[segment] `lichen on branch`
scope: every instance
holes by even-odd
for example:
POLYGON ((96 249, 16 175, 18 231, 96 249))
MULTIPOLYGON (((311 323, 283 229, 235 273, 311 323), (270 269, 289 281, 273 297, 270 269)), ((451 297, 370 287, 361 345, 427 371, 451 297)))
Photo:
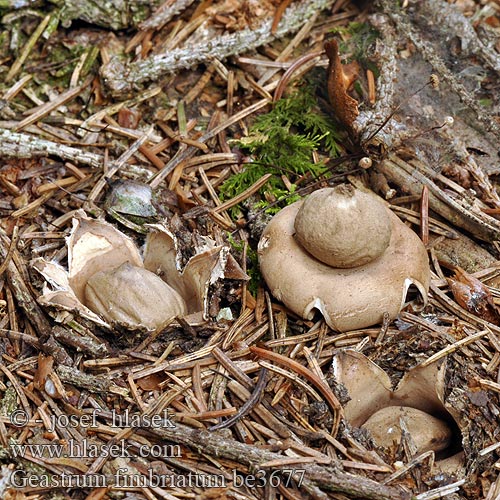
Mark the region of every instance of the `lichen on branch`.
POLYGON ((155 81, 166 74, 189 68, 214 58, 221 59, 244 52, 269 43, 274 39, 295 31, 302 27, 306 21, 318 11, 324 9, 333 4, 333 0, 305 0, 298 2, 294 2, 287 10, 274 34, 271 31, 273 19, 269 18, 264 21, 255 28, 248 28, 232 33, 221 34, 202 25, 196 33, 205 29, 204 35, 201 40, 192 45, 189 38, 183 47, 153 55, 143 60, 128 64, 124 64, 118 56, 113 57, 110 62, 101 68, 101 74, 107 84, 113 92, 119 93, 129 91, 136 86, 147 81, 155 81))

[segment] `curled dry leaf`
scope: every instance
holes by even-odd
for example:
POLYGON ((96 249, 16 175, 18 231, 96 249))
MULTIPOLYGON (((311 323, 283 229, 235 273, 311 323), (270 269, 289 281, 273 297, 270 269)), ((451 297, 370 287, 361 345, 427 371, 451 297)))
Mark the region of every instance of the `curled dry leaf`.
POLYGON ((54 360, 52 356, 46 356, 42 353, 38 353, 38 362, 34 377, 33 382, 34 387, 38 390, 42 390, 45 386, 45 384, 50 373, 52 373, 54 360))
MULTIPOLYGON (((408 414, 415 422, 407 426, 413 440, 417 445, 419 453, 428 448, 435 451, 456 450, 462 443, 454 443, 455 437, 450 428, 445 429, 446 421, 453 419, 462 432, 467 432, 467 425, 460 413, 446 403, 444 397, 446 366, 446 361, 433 363, 424 367, 416 366, 408 371, 394 389, 387 373, 361 353, 353 350, 346 350, 338 353, 333 360, 333 372, 336 380, 345 386, 351 399, 344 408, 345 419, 355 427, 366 427, 375 433, 374 438, 380 446, 392 445, 392 439, 386 439, 389 428, 403 416, 408 425, 408 414), (384 433, 380 426, 383 419, 388 430, 384 433), (414 409, 419 411, 417 418, 414 409), (448 447, 443 447, 446 442, 448 447)), ((464 466, 462 453, 456 453, 436 462, 436 468, 458 475, 462 474, 464 466)))
POLYGON ((329 61, 327 85, 329 100, 337 118, 347 130, 351 130, 353 123, 358 115, 358 102, 347 93, 347 87, 348 77, 345 75, 338 51, 338 43, 336 39, 326 41, 324 47, 329 61))
POLYGON ((151 232, 147 236, 144 260, 134 242, 124 234, 106 222, 89 218, 83 211, 78 211, 73 220, 73 228, 67 241, 68 251, 68 271, 56 263, 38 259, 34 261, 34 267, 43 275, 47 282, 39 299, 41 304, 65 311, 71 311, 106 328, 120 326, 130 329, 154 330, 163 327, 176 317, 193 314, 192 321, 199 321, 200 317, 208 318, 208 295, 209 287, 225 276, 226 267, 229 261, 231 279, 249 279, 230 256, 228 247, 216 244, 209 238, 202 238, 203 244, 195 249, 195 253, 182 270, 175 237, 164 224, 149 225, 151 232))
POLYGON ((458 304, 468 311, 487 321, 497 325, 500 325, 500 315, 489 289, 479 280, 459 267, 456 267, 454 279, 448 279, 450 289, 454 297, 458 304))

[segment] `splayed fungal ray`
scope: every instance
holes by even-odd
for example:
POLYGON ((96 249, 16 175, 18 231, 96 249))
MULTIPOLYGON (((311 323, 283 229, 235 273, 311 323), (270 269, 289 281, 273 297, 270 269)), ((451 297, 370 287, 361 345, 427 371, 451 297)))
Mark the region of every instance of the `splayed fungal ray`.
POLYGON ((384 312, 393 320, 405 304, 406 293, 411 285, 415 285, 426 304, 430 278, 430 272, 426 249, 418 237, 374 195, 362 192, 346 185, 341 185, 334 188, 319 189, 308 198, 284 208, 272 219, 262 234, 258 249, 261 272, 273 295, 301 317, 312 319, 316 309, 321 312, 329 326, 336 330, 345 331, 370 326, 383 321, 384 312))
POLYGON ((68 271, 58 264, 41 259, 34 260, 34 268, 42 274, 47 282, 39 299, 41 304, 59 309, 77 312, 81 316, 109 329, 118 326, 131 330, 138 329, 152 331, 164 327, 177 317, 189 316, 195 322, 208 318, 208 295, 209 287, 225 276, 226 264, 231 263, 231 279, 244 280, 249 279, 231 256, 226 245, 218 245, 210 238, 204 237, 194 256, 181 268, 175 235, 163 224, 147 225, 150 231, 146 239, 145 254, 143 259, 134 241, 107 222, 90 218, 82 211, 78 211, 73 220, 73 228, 67 241, 68 251, 68 271))

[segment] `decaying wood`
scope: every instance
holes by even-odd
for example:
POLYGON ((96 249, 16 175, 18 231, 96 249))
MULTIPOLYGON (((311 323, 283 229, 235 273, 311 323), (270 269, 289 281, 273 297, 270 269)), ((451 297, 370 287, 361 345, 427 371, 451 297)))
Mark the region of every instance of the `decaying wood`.
POLYGON ((461 193, 456 193, 462 196, 452 197, 436 184, 440 178, 440 174, 436 173, 417 160, 406 161, 392 154, 388 159, 379 164, 377 168, 392 182, 400 186, 408 193, 419 195, 424 184, 429 188, 429 208, 443 217, 453 224, 466 230, 481 240, 488 241, 500 239, 500 222, 475 207, 468 198, 461 193))
POLYGON ((147 59, 124 66, 117 57, 102 68, 101 73, 107 85, 116 93, 128 92, 138 84, 148 81, 154 81, 167 73, 171 73, 183 68, 190 68, 197 64, 213 59, 223 59, 266 44, 273 40, 296 30, 311 16, 317 11, 325 8, 332 4, 334 0, 302 0, 291 5, 273 35, 271 32, 272 20, 265 20, 261 25, 254 29, 247 28, 232 34, 214 35, 209 29, 204 41, 182 48, 176 48, 165 53, 151 56, 147 59))
POLYGON ((377 41, 374 50, 373 57, 384 70, 380 72, 376 87, 377 99, 372 108, 363 110, 358 116, 353 125, 354 130, 361 145, 369 151, 372 149, 378 151, 382 143, 384 151, 399 146, 399 135, 394 123, 390 118, 390 114, 397 104, 395 100, 395 91, 396 45, 396 33, 394 28, 382 14, 376 13, 371 18, 371 24, 381 33, 381 41, 377 41))
MULTIPOLYGON (((404 12, 395 10, 391 1, 381 0, 380 4, 384 13, 391 18, 400 34, 408 38, 416 47, 439 75, 461 99, 466 104, 476 113, 476 117, 486 129, 491 131, 500 138, 500 128, 495 119, 462 84, 459 79, 452 72, 430 44, 425 41, 412 24, 404 12)), ((426 0, 419 3, 419 10, 422 16, 432 16, 433 21, 440 25, 441 36, 445 39, 450 31, 456 34, 460 37, 467 54, 479 54, 495 71, 500 72, 500 58, 494 51, 483 44, 478 38, 468 20, 455 9, 435 0, 426 0)))
MULTIPOLYGON (((59 376, 60 376, 62 381, 72 384, 78 387, 84 388, 92 392, 99 393, 106 393, 112 389, 112 381, 106 378, 94 376, 83 372, 73 367, 60 366, 56 369, 59 376)), ((128 391, 119 391, 125 393, 128 391)))
MULTIPOLYGON (((176 428, 171 430, 167 429, 155 429, 154 433, 165 439, 180 443, 216 457, 224 457, 257 469, 261 463, 279 460, 283 456, 270 452, 223 437, 218 432, 212 433, 193 429, 176 423, 176 428)), ((313 464, 304 464, 299 466, 305 470, 305 477, 314 484, 328 491, 343 493, 368 499, 385 500, 409 499, 411 497, 397 488, 384 486, 372 481, 343 471, 334 466, 326 467, 313 464)))
POLYGON ((63 328, 59 326, 55 326, 52 330, 53 337, 63 344, 74 348, 78 351, 87 353, 98 358, 104 357, 109 354, 109 351, 104 343, 100 342, 95 336, 86 332, 86 329, 74 323, 70 325, 73 328, 63 328))
POLYGON ((431 237, 431 246, 434 250, 438 259, 446 265, 453 267, 456 266, 463 268, 469 273, 473 273, 493 266, 497 263, 497 259, 488 251, 470 238, 460 233, 457 240, 439 236, 437 237, 431 237))
MULTIPOLYGON (((444 38, 459 25, 463 28, 457 36, 461 39, 463 52, 466 57, 477 51, 488 66, 497 71, 499 57, 479 40, 469 21, 451 5, 442 6, 437 0, 427 0, 419 6, 418 14, 395 8, 390 2, 380 2, 384 15, 373 15, 372 22, 382 35, 382 40, 373 56, 382 70, 377 86, 379 98, 374 107, 363 111, 354 124, 362 146, 369 154, 382 155, 382 159, 391 151, 395 152, 405 143, 406 157, 412 155, 412 142, 418 144, 419 135, 431 134, 432 123, 422 121, 420 128, 430 127, 428 131, 421 132, 406 121, 404 115, 409 97, 396 94, 395 82, 402 63, 396 56, 395 45, 397 38, 411 40, 418 52, 429 64, 430 83, 438 79, 471 108, 484 131, 485 144, 495 142, 491 137, 500 133, 495 118, 478 104, 478 98, 465 88, 458 75, 454 74, 434 48, 432 36, 444 38), (421 16, 429 16, 440 30, 431 30, 432 35, 425 34, 423 24, 416 27, 421 16), (440 76, 431 77, 431 70, 440 76)), ((395 153, 376 167, 387 179, 413 195, 419 194, 422 185, 428 185, 430 209, 482 240, 498 239, 500 226, 495 218, 487 215, 488 206, 470 198, 466 191, 441 175, 439 166, 429 164, 430 156, 404 160, 395 153), (445 191, 451 187, 454 192, 452 197, 445 191)), ((459 116, 460 125, 455 132, 441 125, 434 133, 435 149, 454 153, 457 162, 475 178, 481 191, 480 198, 493 206, 498 206, 498 196, 489 179, 487 171, 479 166, 466 148, 467 144, 457 137, 462 130, 466 131, 465 117, 459 116)), ((435 108, 441 111, 447 111, 436 101, 435 108)), ((412 91, 418 94, 424 88, 415 87, 412 91)), ((434 104, 431 96, 427 102, 434 104)))

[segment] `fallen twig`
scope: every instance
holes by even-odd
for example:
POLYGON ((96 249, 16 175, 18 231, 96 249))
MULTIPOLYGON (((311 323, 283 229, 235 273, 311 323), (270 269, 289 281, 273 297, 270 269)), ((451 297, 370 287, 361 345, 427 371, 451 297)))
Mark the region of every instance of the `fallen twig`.
POLYGON ((155 81, 166 73, 172 73, 183 68, 189 68, 214 58, 221 59, 244 52, 266 44, 275 38, 279 38, 301 27, 307 19, 316 12, 325 8, 332 4, 334 0, 304 0, 290 6, 276 30, 274 36, 271 32, 272 19, 265 20, 255 29, 248 28, 237 32, 215 37, 208 33, 208 39, 194 45, 189 44, 184 48, 177 48, 164 53, 151 56, 147 59, 130 64, 124 67, 118 58, 114 58, 105 66, 101 69, 101 73, 107 84, 113 92, 120 93, 130 90, 133 86, 146 81, 155 81))
MULTIPOLYGON (((246 444, 224 437, 219 433, 212 433, 195 429, 176 423, 174 428, 154 428, 150 431, 164 439, 191 447, 199 452, 215 457, 224 458, 259 469, 260 464, 282 459, 283 455, 265 450, 259 447, 246 444)), ((309 486, 304 482, 301 486, 307 489, 311 487, 319 487, 325 490, 343 493, 359 498, 378 500, 409 500, 410 495, 397 488, 383 486, 376 482, 358 475, 351 474, 331 466, 327 467, 314 464, 301 464, 299 468, 305 470, 305 478, 310 481, 309 486)))
POLYGON ((102 166, 103 161, 102 156, 91 152, 85 152, 80 149, 71 147, 58 143, 42 139, 28 134, 12 132, 11 130, 0 129, 0 156, 10 158, 26 158, 45 157, 53 155, 73 163, 79 163, 96 168, 102 166))
POLYGON ((267 379, 267 368, 261 368, 254 390, 249 399, 245 401, 245 402, 237 413, 228 419, 209 428, 210 431, 213 431, 230 427, 250 412, 252 409, 258 402, 261 397, 266 385, 267 379))
POLYGON ((457 226, 465 229, 478 238, 487 241, 500 239, 500 221, 482 212, 474 211, 465 198, 452 197, 439 187, 437 182, 439 175, 417 160, 407 162, 392 154, 388 159, 376 166, 391 182, 404 187, 406 191, 414 195, 421 195, 423 186, 427 186, 429 191, 429 208, 457 226))

